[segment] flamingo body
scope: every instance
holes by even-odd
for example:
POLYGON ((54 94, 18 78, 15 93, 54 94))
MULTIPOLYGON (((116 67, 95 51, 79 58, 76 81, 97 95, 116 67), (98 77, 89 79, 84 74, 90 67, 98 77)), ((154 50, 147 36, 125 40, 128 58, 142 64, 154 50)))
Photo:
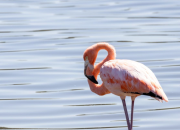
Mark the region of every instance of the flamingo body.
POLYGON ((88 83, 91 90, 93 92, 99 95, 103 95, 111 93, 121 97, 127 122, 128 130, 132 130, 133 126, 133 118, 134 102, 136 97, 141 95, 145 95, 150 96, 162 102, 163 100, 167 102, 168 102, 168 99, 157 79, 156 77, 150 69, 144 65, 138 62, 130 60, 121 60, 115 59, 116 55, 115 48, 111 45, 107 43, 101 42, 103 43, 97 43, 86 49, 83 55, 83 58, 85 62, 85 66, 84 73, 87 78, 88 78, 88 83), (93 64, 95 63, 98 53, 101 49, 103 49, 107 50, 108 54, 105 59, 96 65, 93 64), (126 105, 126 104, 125 100, 126 96, 131 96, 132 101, 131 114, 131 121, 130 123, 126 105), (97 79, 99 73, 102 80, 102 84, 98 84, 97 79))
POLYGON ((163 101, 168 101, 168 100, 157 79, 151 70, 141 63, 130 60, 112 60, 105 62, 102 66, 100 70, 100 76, 103 82, 105 87, 112 93, 119 96, 131 96, 148 95, 160 101, 165 100, 163 101))

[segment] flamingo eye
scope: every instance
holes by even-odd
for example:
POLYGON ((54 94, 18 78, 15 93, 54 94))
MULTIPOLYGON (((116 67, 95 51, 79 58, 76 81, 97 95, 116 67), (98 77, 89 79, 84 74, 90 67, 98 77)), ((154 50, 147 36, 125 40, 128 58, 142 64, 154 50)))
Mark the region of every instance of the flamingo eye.
POLYGON ((85 60, 88 60, 88 56, 87 57, 86 55, 85 60))

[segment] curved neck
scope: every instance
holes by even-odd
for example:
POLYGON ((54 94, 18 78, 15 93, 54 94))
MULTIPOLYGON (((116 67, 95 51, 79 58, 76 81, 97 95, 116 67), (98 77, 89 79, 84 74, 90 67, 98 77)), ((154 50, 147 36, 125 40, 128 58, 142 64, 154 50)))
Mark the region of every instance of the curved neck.
POLYGON ((100 69, 103 64, 107 61, 112 60, 114 60, 116 56, 116 53, 114 47, 112 45, 105 43, 98 43, 96 49, 97 54, 100 50, 105 49, 108 53, 108 54, 105 59, 104 59, 99 63, 96 65, 95 65, 93 73, 94 77, 97 79, 98 74, 100 73, 100 69))
MULTIPOLYGON (((96 65, 95 66, 93 72, 93 74, 97 81, 98 74, 100 73, 100 69, 103 64, 107 61, 112 60, 114 60, 116 56, 116 54, 115 50, 113 46, 107 43, 97 43, 94 49, 96 50, 94 52, 98 53, 96 55, 97 55, 100 50, 103 49, 105 49, 108 53, 107 57, 99 63, 96 65)), ((99 95, 104 95, 110 93, 109 90, 105 87, 103 83, 101 85, 97 84, 95 84, 92 82, 88 80, 89 85, 91 90, 92 91, 99 95)))

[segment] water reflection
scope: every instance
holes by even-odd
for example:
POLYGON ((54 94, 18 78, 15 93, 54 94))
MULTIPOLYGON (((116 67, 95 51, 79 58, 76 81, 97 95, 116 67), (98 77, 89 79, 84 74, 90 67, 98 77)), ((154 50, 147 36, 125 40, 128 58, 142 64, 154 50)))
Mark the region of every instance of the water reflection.
POLYGON ((114 104, 84 104, 82 105, 67 105, 70 106, 97 106, 110 105, 116 105, 114 104))
POLYGON ((65 90, 55 91, 38 91, 35 93, 48 93, 61 92, 72 91, 76 91, 83 90, 85 89, 67 89, 69 90, 65 90))
POLYGON ((52 69, 49 67, 39 67, 37 68, 18 68, 6 69, 0 69, 1 70, 30 70, 33 69, 31 70, 38 69, 52 69))

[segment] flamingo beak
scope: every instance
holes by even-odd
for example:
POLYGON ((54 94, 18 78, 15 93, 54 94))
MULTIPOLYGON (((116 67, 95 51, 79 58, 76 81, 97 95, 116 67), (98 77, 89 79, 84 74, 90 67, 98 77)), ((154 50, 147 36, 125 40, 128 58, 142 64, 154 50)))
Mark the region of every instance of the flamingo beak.
MULTIPOLYGON (((89 62, 87 57, 85 61, 85 65, 84 68, 85 66, 84 71, 84 75, 91 81, 96 84, 98 84, 98 83, 94 76, 93 75, 91 76, 86 75, 86 72, 89 62)), ((92 69, 91 66, 90 68, 92 69)))

